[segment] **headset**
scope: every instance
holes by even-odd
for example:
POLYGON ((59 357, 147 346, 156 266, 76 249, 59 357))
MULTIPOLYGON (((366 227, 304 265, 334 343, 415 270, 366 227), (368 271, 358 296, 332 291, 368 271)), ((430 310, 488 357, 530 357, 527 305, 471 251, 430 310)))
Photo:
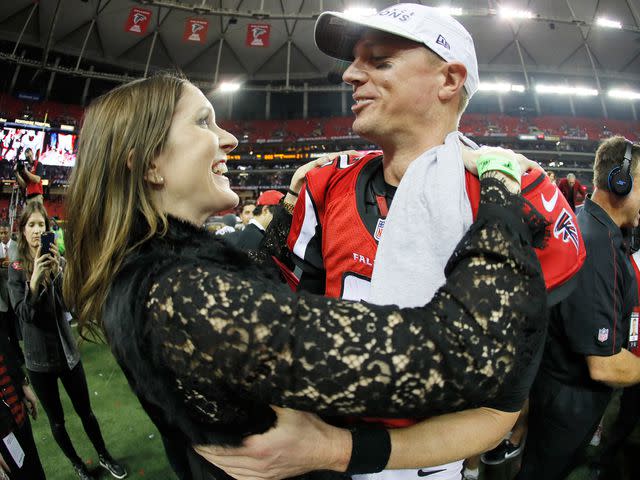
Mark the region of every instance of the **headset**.
POLYGON ((626 139, 626 148, 622 164, 614 167, 610 172, 608 176, 608 186, 610 191, 615 194, 621 196, 626 196, 631 192, 633 185, 633 180, 630 172, 632 156, 632 151, 634 144, 630 141, 626 139))

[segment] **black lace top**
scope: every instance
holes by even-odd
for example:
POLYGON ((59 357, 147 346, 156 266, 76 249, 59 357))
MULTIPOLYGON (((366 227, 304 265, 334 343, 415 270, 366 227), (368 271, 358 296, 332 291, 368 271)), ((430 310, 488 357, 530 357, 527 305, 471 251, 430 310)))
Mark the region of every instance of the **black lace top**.
POLYGON ((329 415, 422 417, 479 406, 494 396, 508 373, 531 361, 530 343, 540 342, 544 329, 545 287, 531 243, 530 226, 523 221, 519 197, 511 196, 497 180, 482 180, 481 204, 476 222, 458 246, 447 267, 447 281, 426 307, 406 309, 351 302, 307 294, 296 295, 277 279, 269 257, 273 254, 284 255, 283 246, 291 216, 279 211, 266 236, 266 248, 252 258, 190 224, 171 218, 169 232, 146 243, 130 256, 114 282, 106 307, 104 321, 109 342, 137 394, 162 409, 169 423, 178 426, 192 442, 236 443, 244 435, 267 430, 275 421, 269 403, 329 415))

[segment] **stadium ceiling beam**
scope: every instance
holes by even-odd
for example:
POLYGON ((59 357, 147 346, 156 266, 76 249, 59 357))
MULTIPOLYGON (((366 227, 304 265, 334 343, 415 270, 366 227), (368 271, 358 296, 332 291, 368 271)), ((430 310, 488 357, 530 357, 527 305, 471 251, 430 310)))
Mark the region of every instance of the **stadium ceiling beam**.
MULTIPOLYGON (((591 26, 589 26, 586 35, 583 28, 578 28, 582 37, 584 46, 586 51, 592 68, 592 72, 595 78, 597 87, 599 91, 602 91, 602 87, 599 74, 595 62, 597 59, 589 47, 588 38, 591 30, 591 26)), ((605 101, 604 96, 600 95, 600 100, 603 113, 605 119, 608 118, 608 113, 605 101)), ((571 4, 570 0, 565 0, 568 8, 573 18, 576 18, 575 12, 571 4)), ((597 14, 600 3, 600 0, 598 0, 594 12, 594 18, 592 21, 592 25, 597 14)))
POLYGON ((55 28, 58 18, 62 4, 62 0, 58 0, 55 9, 53 19, 52 19, 46 44, 43 52, 42 63, 43 65, 46 64, 48 57, 53 41, 53 37, 55 28))
POLYGON ((634 19, 636 26, 636 27, 640 28, 640 13, 637 8, 638 7, 634 6, 630 0, 626 0, 626 3, 634 19))
POLYGON ((12 53, 15 56, 20 43, 28 25, 29 24, 34 12, 38 8, 39 4, 38 2, 34 2, 30 12, 29 13, 28 17, 25 22, 17 40, 12 53))

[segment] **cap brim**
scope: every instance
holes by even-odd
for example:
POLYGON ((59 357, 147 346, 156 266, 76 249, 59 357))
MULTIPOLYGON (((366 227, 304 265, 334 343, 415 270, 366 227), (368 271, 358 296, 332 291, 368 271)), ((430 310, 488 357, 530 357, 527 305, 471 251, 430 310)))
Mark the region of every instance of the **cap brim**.
POLYGON ((354 61, 353 50, 365 29, 372 29, 381 31, 422 43, 420 39, 408 34, 403 31, 388 25, 377 15, 366 17, 355 17, 339 12, 323 12, 317 19, 314 33, 315 43, 322 52, 334 58, 346 61, 354 61))

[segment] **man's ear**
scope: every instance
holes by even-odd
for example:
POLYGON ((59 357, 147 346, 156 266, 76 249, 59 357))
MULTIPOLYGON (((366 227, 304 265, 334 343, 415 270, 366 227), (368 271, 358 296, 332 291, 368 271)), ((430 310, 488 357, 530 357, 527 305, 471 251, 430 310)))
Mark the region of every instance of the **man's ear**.
POLYGON ((444 82, 438 93, 439 99, 442 101, 448 101, 457 95, 464 87, 467 76, 467 69, 461 62, 448 62, 443 65, 444 82))

